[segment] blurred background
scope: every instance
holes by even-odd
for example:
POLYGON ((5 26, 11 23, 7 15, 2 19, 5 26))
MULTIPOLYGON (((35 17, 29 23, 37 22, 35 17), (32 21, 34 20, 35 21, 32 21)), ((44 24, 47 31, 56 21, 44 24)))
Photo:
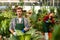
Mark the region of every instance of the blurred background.
MULTIPOLYGON (((31 38, 32 37, 32 40, 44 40, 43 29, 42 29, 42 25, 43 23, 42 23, 42 20, 43 20, 44 16, 49 13, 52 12, 54 13, 54 18, 56 23, 55 24, 54 27, 52 27, 52 30, 53 30, 52 33, 53 35, 52 35, 53 36, 51 39, 51 40, 59 40, 60 39, 60 0, 0 0, 0 40, 9 40, 9 39, 11 35, 10 35, 11 34, 9 30, 9 25, 12 18, 16 17, 16 13, 15 13, 16 11, 15 10, 17 7, 22 7, 23 8, 23 16, 27 18, 29 22, 30 30, 26 33, 31 34, 31 37, 28 35, 27 38, 29 37, 31 38), (36 29, 38 29, 36 30, 36 29), (36 34, 36 33, 38 33, 36 34), (38 34, 38 35, 37 34, 38 34)), ((28 40, 28 39, 25 39, 25 40, 28 40)), ((23 40, 22 38, 21 40, 23 40)))

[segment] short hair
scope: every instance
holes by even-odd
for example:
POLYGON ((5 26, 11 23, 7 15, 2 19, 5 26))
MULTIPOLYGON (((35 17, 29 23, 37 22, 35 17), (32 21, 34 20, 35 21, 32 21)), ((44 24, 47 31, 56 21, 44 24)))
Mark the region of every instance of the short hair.
POLYGON ((17 6, 16 11, 20 9, 21 9, 22 12, 24 10, 20 7, 18 7, 17 6))
POLYGON ((53 13, 55 12, 50 12, 49 15, 52 13, 53 13))

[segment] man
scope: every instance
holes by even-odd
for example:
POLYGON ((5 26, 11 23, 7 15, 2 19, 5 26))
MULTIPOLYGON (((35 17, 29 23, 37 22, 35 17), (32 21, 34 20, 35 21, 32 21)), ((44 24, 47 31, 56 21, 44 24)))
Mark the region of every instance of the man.
POLYGON ((53 16, 54 14, 55 13, 51 12, 45 16, 43 20, 44 23, 43 26, 44 31, 45 35, 45 39, 48 40, 48 33, 49 35, 49 39, 51 36, 51 32, 49 26, 54 24, 55 23, 54 20, 53 16))
POLYGON ((17 7, 16 10, 17 17, 12 19, 10 23, 10 28, 9 29, 11 33, 15 36, 16 36, 16 34, 15 30, 19 30, 23 32, 24 33, 29 30, 29 27, 28 20, 22 16, 23 12, 23 9, 21 7, 17 7))

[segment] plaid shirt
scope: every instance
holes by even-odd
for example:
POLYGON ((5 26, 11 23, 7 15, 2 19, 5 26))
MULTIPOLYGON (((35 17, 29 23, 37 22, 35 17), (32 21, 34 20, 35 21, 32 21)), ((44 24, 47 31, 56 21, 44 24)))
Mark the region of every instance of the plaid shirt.
MULTIPOLYGON (((18 18, 17 17, 15 18, 13 18, 10 23, 10 26, 9 30, 11 30, 11 29, 15 31, 15 26, 16 24, 15 19, 17 19, 18 22, 18 18)), ((24 18, 24 26, 28 28, 29 28, 29 24, 27 18, 24 18)))

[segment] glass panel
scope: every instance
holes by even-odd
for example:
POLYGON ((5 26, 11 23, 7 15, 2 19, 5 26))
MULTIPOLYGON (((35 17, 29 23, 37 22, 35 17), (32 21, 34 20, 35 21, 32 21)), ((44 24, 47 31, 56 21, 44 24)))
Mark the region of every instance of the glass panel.
POLYGON ((60 3, 58 3, 58 6, 60 6, 60 3))
POLYGON ((11 3, 12 6, 17 5, 17 3, 11 3))
POLYGON ((50 2, 46 3, 49 5, 47 6, 50 6, 50 2))
POLYGON ((8 3, 4 3, 5 6, 8 6, 10 4, 8 3))
POLYGON ((55 1, 54 6, 57 6, 57 2, 56 3, 55 1))

